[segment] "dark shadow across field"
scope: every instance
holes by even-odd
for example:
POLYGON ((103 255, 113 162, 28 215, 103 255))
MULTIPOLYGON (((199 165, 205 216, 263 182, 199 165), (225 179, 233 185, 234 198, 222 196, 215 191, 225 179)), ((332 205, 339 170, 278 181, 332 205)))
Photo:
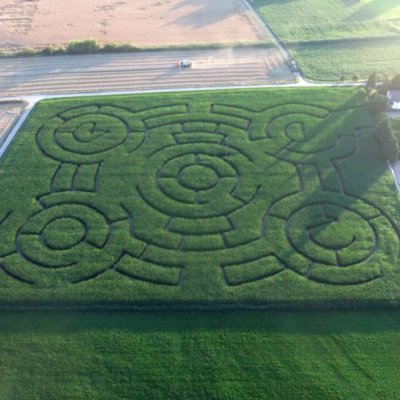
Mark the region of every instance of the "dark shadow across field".
POLYGON ((9 400, 70 399, 116 400, 125 399, 194 399, 198 400, 289 399, 331 400, 346 399, 369 400, 398 398, 400 319, 398 311, 370 311, 278 312, 249 311, 201 312, 28 312, 0 312, 0 398, 9 400))
POLYGON ((373 0, 366 4, 365 4, 354 13, 345 20, 352 21, 361 21, 368 20, 376 18, 385 13, 398 6, 399 4, 398 0, 373 0))
POLYGON ((266 335, 273 333, 292 335, 330 335, 359 333, 364 334, 373 334, 387 331, 400 332, 400 313, 396 310, 386 310, 346 311, 342 310, 316 311, 234 311, 172 311, 164 312, 104 311, 20 311, 0 312, 0 337, 7 335, 42 334, 47 335, 70 334, 94 330, 106 331, 121 330, 135 334, 206 332, 218 331, 237 332, 247 332, 252 331, 262 333, 266 335))

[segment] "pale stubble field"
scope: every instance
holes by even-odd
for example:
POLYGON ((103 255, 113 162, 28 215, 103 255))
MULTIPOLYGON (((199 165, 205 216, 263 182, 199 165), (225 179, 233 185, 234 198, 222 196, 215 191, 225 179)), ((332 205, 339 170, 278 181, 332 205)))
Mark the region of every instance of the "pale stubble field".
POLYGON ((49 45, 62 46, 73 40, 93 38, 102 43, 117 42, 132 43, 140 47, 191 44, 251 42, 266 40, 266 34, 241 0, 130 0, 115 1, 111 0, 71 0, 67 4, 61 0, 0 0, 0 49, 12 51, 27 47, 34 48, 42 48, 49 45))

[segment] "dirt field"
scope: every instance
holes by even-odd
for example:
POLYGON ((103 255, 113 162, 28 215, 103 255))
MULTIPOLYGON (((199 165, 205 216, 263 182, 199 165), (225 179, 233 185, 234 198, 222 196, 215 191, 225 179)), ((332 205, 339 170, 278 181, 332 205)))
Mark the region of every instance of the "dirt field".
POLYGON ((110 91, 155 90, 164 89, 256 85, 287 82, 293 81, 294 77, 277 48, 260 48, 244 47, 233 49, 209 49, 186 51, 169 51, 121 54, 109 54, 85 56, 60 56, 0 59, 0 95, 7 97, 34 95, 110 91), (193 63, 192 68, 179 70, 175 65, 177 60, 188 57, 193 63))
POLYGON ((152 46, 203 43, 221 43, 266 40, 266 34, 241 0, 84 0, 70 0, 66 2, 62 0, 0 0, 0 50, 15 50, 25 47, 39 48, 49 45, 61 46, 72 40, 95 38, 102 43, 111 42, 130 42, 139 46, 152 46))

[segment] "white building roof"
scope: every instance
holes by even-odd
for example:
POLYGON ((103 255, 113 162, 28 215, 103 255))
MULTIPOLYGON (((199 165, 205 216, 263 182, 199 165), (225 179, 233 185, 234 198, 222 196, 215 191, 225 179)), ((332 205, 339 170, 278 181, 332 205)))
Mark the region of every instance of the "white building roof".
POLYGON ((388 99, 392 102, 400 102, 400 91, 394 90, 389 90, 387 95, 388 99))

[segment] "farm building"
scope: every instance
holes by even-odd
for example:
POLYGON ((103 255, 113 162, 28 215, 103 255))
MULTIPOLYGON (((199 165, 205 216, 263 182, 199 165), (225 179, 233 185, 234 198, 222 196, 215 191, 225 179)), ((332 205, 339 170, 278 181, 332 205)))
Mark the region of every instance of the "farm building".
POLYGON ((393 110, 400 110, 400 91, 392 90, 388 91, 388 92, 387 96, 390 102, 391 108, 393 110))

